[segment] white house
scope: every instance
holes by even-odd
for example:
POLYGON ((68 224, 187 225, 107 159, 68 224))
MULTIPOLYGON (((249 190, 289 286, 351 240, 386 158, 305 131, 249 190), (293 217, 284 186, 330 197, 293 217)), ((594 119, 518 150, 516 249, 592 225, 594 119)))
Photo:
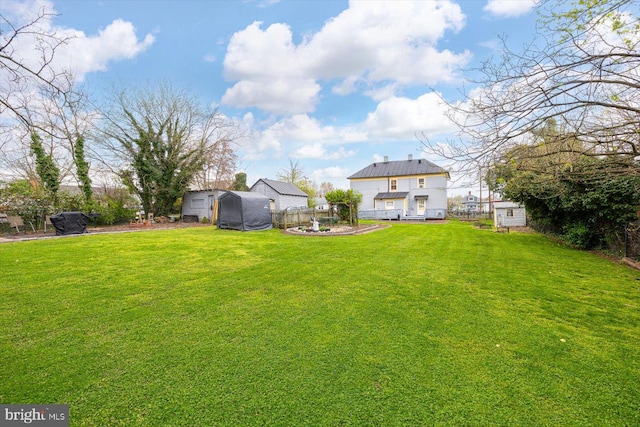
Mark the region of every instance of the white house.
POLYGON ((462 196, 462 200, 463 210, 467 212, 490 212, 490 202, 487 196, 481 199, 479 196, 473 194, 469 191, 467 195, 462 196), (479 208, 481 203, 482 206, 481 209, 479 208))
POLYGON ((447 181, 450 177, 446 170, 425 159, 414 159, 410 154, 407 160, 397 161, 391 161, 385 156, 384 161, 373 163, 348 177, 351 189, 362 194, 363 198, 359 211, 359 217, 364 218, 409 219, 442 219, 446 217, 447 207, 447 181))
POLYGON ((497 201, 493 203, 494 225, 498 227, 526 226, 526 212, 524 206, 511 201, 497 201))

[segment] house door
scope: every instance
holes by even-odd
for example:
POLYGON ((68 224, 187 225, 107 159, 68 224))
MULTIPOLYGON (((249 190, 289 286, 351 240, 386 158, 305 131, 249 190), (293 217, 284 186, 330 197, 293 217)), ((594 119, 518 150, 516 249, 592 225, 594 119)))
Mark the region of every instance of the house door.
POLYGON ((420 216, 425 214, 426 204, 426 200, 424 199, 418 199, 416 200, 417 204, 416 211, 417 209, 417 215, 419 215, 420 216))

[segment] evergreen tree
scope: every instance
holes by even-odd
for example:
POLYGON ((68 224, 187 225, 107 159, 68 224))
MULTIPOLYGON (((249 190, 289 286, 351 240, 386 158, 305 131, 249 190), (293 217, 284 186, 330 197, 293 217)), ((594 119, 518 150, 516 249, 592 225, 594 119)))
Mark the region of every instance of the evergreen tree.
POLYGON ((81 135, 77 135, 76 142, 74 148, 74 161, 76 166, 80 189, 81 189, 85 199, 85 204, 90 204, 93 193, 92 194, 91 180, 89 176, 89 164, 86 160, 84 150, 84 139, 81 135))
POLYGON ((57 194, 60 186, 60 170, 56 165, 51 155, 46 153, 43 147, 42 141, 38 134, 35 131, 31 133, 31 142, 30 147, 32 152, 35 157, 36 165, 36 171, 42 182, 44 187, 52 196, 54 200, 54 205, 57 198, 57 194))

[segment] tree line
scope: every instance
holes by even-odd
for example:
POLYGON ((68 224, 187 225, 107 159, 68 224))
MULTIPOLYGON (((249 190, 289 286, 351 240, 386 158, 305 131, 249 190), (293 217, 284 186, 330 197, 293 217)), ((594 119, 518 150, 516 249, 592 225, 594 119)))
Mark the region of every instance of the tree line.
POLYGON ((0 13, 0 73, 3 83, 0 87, 0 168, 5 169, 15 179, 1 186, 3 209, 8 210, 22 203, 22 214, 34 216, 36 210, 51 212, 66 209, 99 210, 104 203, 138 204, 133 198, 121 198, 123 185, 137 198, 143 210, 158 215, 168 215, 184 192, 192 186, 200 189, 241 187, 236 176, 235 144, 240 134, 239 127, 215 109, 203 107, 196 96, 167 82, 131 87, 113 85, 105 99, 99 102, 91 98, 85 88, 75 82, 72 71, 56 68, 54 59, 57 50, 72 39, 46 31, 41 23, 54 17, 44 5, 34 17, 11 18, 0 13), (18 47, 30 44, 39 55, 37 60, 29 59, 18 47), (63 182, 76 182, 79 191, 62 195, 63 182), (102 186, 101 196, 97 198, 93 190, 102 186), (102 180, 101 185, 96 185, 95 179, 102 180))
POLYGON ((492 191, 525 205, 533 225, 541 230, 552 233, 577 246, 585 248, 603 247, 617 239, 624 224, 637 219, 640 205, 640 9, 637 2, 622 0, 540 1, 537 30, 532 40, 520 50, 512 50, 504 40, 502 57, 489 59, 478 70, 473 89, 463 93, 463 100, 449 105, 449 118, 459 126, 460 138, 443 145, 421 138, 425 150, 453 161, 459 173, 471 175, 483 170, 483 179, 492 191))

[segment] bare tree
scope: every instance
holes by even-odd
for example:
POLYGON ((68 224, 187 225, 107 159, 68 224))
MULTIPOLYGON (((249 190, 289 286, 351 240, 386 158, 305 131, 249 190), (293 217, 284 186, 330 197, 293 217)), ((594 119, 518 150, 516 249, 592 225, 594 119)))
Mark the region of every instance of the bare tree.
POLYGON ((329 192, 334 191, 334 187, 332 183, 328 182, 322 182, 320 185, 319 190, 320 194, 324 195, 329 192))
POLYGON ((74 89, 64 94, 43 88, 39 95, 37 108, 29 110, 29 127, 23 122, 15 122, 11 132, 11 144, 7 143, 4 150, 0 151, 0 166, 7 170, 11 170, 13 176, 33 180, 37 178, 34 172, 34 159, 31 141, 33 133, 42 135, 42 147, 46 151, 46 155, 52 159, 60 171, 60 180, 67 180, 73 178, 83 190, 86 197, 90 198, 89 164, 85 156, 85 138, 90 132, 95 122, 97 113, 91 110, 87 95, 70 81, 74 89))
POLYGON ((194 188, 199 189, 230 189, 235 179, 235 173, 237 156, 234 151, 235 140, 237 136, 235 133, 236 127, 229 123, 220 125, 220 137, 206 154, 206 158, 202 171, 195 176, 194 188))
POLYGON ((442 145, 422 138, 424 150, 458 162, 461 172, 488 166, 516 146, 545 144, 545 139, 535 135, 552 119, 569 144, 554 143, 556 151, 549 153, 547 149, 529 151, 537 154, 554 154, 563 150, 577 151, 582 155, 609 159, 608 174, 638 173, 637 162, 640 150, 640 31, 638 3, 628 0, 598 0, 572 4, 567 1, 543 1, 537 36, 522 52, 510 51, 505 42, 504 53, 500 61, 487 61, 479 71, 482 78, 474 82, 480 87, 464 93, 463 102, 451 103, 449 118, 457 124, 461 132, 460 140, 442 145))
POLYGON ((147 85, 136 90, 115 88, 109 101, 110 106, 102 112, 103 122, 96 137, 97 141, 103 149, 102 164, 121 177, 124 184, 139 197, 145 211, 160 215, 170 213, 173 204, 189 187, 203 170, 209 159, 215 158, 215 151, 229 141, 232 125, 218 112, 202 108, 194 95, 176 89, 167 83, 156 85, 147 85))
POLYGON ((71 91, 73 80, 68 70, 57 69, 53 62, 57 50, 68 41, 70 37, 64 37, 49 31, 44 23, 57 15, 49 11, 43 6, 34 16, 25 15, 15 16, 0 12, 0 118, 0 135, 0 148, 8 142, 5 132, 11 132, 17 119, 27 130, 24 135, 30 135, 30 130, 35 127, 39 131, 47 132, 49 130, 38 128, 39 123, 33 119, 39 117, 40 97, 42 91, 52 91, 63 97, 71 91), (28 53, 24 52, 24 46, 32 47, 28 53))
POLYGON ((281 172, 277 174, 278 179, 292 184, 296 186, 308 195, 308 207, 312 207, 315 206, 315 197, 316 195, 315 184, 305 175, 304 170, 297 160, 295 161, 289 158, 289 168, 281 170, 281 172))
POLYGON ((281 180, 295 185, 298 183, 307 179, 305 175, 304 170, 297 160, 293 160, 289 157, 289 167, 281 170, 277 175, 277 178, 281 180))

